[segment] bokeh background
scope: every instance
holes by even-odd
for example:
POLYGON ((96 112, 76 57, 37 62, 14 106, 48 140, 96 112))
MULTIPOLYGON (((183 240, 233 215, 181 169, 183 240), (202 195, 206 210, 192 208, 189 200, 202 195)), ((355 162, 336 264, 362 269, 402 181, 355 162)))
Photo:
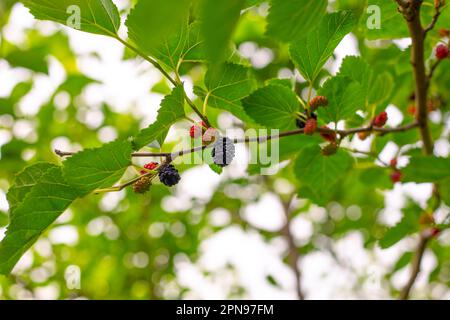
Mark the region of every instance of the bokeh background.
MULTIPOLYGON (((402 209, 412 201, 423 206, 433 190, 429 184, 397 184, 384 191, 353 192, 343 183, 341 200, 320 208, 296 197, 296 186, 288 171, 281 170, 276 176, 251 175, 253 169, 245 164, 248 156, 244 145, 237 148, 238 160, 220 176, 205 165, 197 166, 181 165, 182 181, 173 191, 156 184, 146 196, 136 195, 130 190, 102 195, 92 195, 73 204, 24 256, 9 277, 0 276, 0 299, 61 299, 76 298, 99 299, 298 299, 296 270, 301 270, 301 286, 308 299, 391 299, 406 281, 409 273, 407 264, 416 243, 416 237, 407 237, 389 249, 381 250, 369 234, 379 234, 402 218, 402 209), (350 197, 366 197, 367 207, 351 205, 350 197)), ((76 31, 48 22, 36 21, 22 5, 9 0, 2 0, 3 9, 0 13, 1 42, 0 77, 0 239, 8 222, 6 194, 15 174, 28 164, 41 160, 59 162, 52 149, 75 151, 132 135, 155 120, 160 101, 169 88, 158 72, 147 63, 135 58, 114 40, 76 31)), ((283 78, 299 77, 289 63, 286 52, 264 37, 264 17, 268 7, 263 5, 246 12, 234 37, 240 55, 251 63, 261 78, 276 76, 283 78)), ((413 293, 418 298, 449 299, 450 264, 447 256, 440 257, 430 248, 424 256, 423 267, 413 293)), ((344 56, 360 54, 359 43, 353 34, 343 40, 326 68, 335 75, 344 56)), ((214 122, 220 129, 239 128, 239 122, 229 114, 216 112, 214 122)), ((169 134, 168 146, 176 144, 189 128, 190 123, 179 123, 169 134)), ((202 70, 193 66, 182 77, 190 93, 202 70)), ((396 106, 389 105, 389 126, 401 123, 405 114, 396 106)), ((448 134, 436 142, 436 154, 448 157, 449 151, 448 134)), ((397 145, 389 141, 381 154, 381 159, 387 162, 399 151, 397 145)), ((441 248, 450 245, 450 235, 448 230, 436 240, 441 248)), ((125 15, 131 4, 126 0, 116 0, 116 4, 125 15)), ((403 50, 409 45, 409 39, 395 41, 395 46, 403 50)), ((355 139, 352 144, 361 149, 368 148, 368 142, 355 139)), ((435 216, 442 219, 449 211, 444 206, 435 216)), ((408 161, 400 157, 400 166, 408 161)), ((440 113, 430 115, 440 119, 440 113)))

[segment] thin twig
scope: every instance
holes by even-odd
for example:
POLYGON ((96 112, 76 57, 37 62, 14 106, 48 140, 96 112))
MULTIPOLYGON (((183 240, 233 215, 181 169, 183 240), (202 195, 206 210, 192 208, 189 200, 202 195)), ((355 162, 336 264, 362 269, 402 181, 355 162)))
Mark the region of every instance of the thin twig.
POLYGON ((405 0, 395 0, 399 6, 404 8, 408 6, 408 2, 405 0))
POLYGON ((440 0, 437 6, 435 6, 435 13, 430 23, 424 30, 425 35, 429 32, 434 29, 435 26, 438 21, 441 14, 441 12, 440 10, 443 5, 443 4, 440 0))
POLYGON ((151 172, 146 173, 135 178, 120 185, 115 186, 107 188, 97 189, 92 193, 97 194, 111 192, 118 192, 126 188, 127 187, 132 185, 144 177, 149 177, 152 179, 151 180, 156 176, 156 172, 155 171, 151 171, 151 172))
POLYGON ((435 72, 443 60, 438 60, 432 64, 429 72, 427 76, 427 89, 428 89, 431 83, 431 81, 435 73, 435 72))
POLYGON ((421 268, 421 264, 426 247, 430 237, 421 232, 420 236, 419 241, 416 248, 413 259, 411 272, 407 283, 401 292, 399 298, 402 300, 408 300, 410 292, 420 272, 421 268))
POLYGON ((360 150, 356 149, 346 148, 344 146, 344 149, 352 153, 355 153, 369 156, 376 159, 377 160, 386 167, 389 167, 390 165, 381 159, 380 156, 373 152, 360 150))
MULTIPOLYGON (((403 126, 388 128, 364 127, 345 130, 335 130, 324 128, 318 128, 316 132, 323 133, 337 133, 343 137, 360 132, 377 132, 382 134, 386 134, 396 132, 402 132, 410 130, 417 127, 418 123, 414 122, 403 126)), ((188 154, 204 150, 209 146, 200 146, 170 153, 166 152, 159 153, 147 152, 135 152, 130 155, 133 157, 163 157, 175 159, 177 157, 188 154)), ((279 133, 281 134, 256 137, 247 137, 239 139, 234 139, 234 143, 246 143, 255 142, 262 143, 270 140, 282 138, 296 135, 303 134, 304 128, 290 131, 279 133)), ((55 154, 61 157, 73 156, 76 152, 68 152, 55 149, 55 154)))
POLYGON ((290 197, 288 201, 283 201, 283 211, 285 215, 286 222, 282 229, 282 232, 287 241, 288 245, 288 262, 290 267, 295 274, 296 284, 296 292, 298 299, 302 300, 306 299, 302 289, 302 284, 301 277, 302 279, 301 271, 298 264, 300 259, 297 246, 293 235, 290 229, 292 219, 291 214, 292 214, 290 206, 296 195, 290 197))

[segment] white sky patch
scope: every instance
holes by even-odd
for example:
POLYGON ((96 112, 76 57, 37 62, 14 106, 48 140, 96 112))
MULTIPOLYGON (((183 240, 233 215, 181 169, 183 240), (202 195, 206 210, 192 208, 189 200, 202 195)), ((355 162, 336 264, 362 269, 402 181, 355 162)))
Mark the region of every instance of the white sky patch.
POLYGON ((250 204, 244 209, 242 214, 245 219, 252 225, 257 228, 269 231, 277 231, 281 229, 285 223, 286 219, 283 215, 283 208, 280 202, 278 197, 274 194, 270 193, 265 193, 260 199, 257 203, 250 204))
POLYGON ((54 244, 63 244, 71 246, 76 245, 78 242, 79 237, 78 232, 76 227, 69 225, 67 225, 63 226, 53 227, 49 232, 48 236, 50 241, 54 244))

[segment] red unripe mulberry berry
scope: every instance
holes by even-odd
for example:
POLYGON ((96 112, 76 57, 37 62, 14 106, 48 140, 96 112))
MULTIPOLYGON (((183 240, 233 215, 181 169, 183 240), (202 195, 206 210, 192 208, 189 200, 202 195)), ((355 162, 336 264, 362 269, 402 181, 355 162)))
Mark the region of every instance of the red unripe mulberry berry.
POLYGON ((444 38, 445 37, 449 37, 450 35, 450 30, 443 28, 442 27, 439 31, 439 33, 440 37, 444 38))
POLYGON ((327 106, 328 105, 328 101, 327 97, 323 96, 315 96, 310 102, 310 106, 312 110, 313 111, 314 111, 318 108, 322 106, 323 107, 327 106))
POLYGON ((449 55, 449 49, 446 45, 442 44, 441 44, 436 47, 435 55, 438 60, 442 60, 448 57, 449 55))
POLYGON ((155 162, 151 162, 146 164, 145 163, 144 168, 149 170, 153 170, 157 167, 158 167, 159 164, 155 162))
POLYGON ((373 121, 373 125, 376 127, 383 127, 386 123, 388 119, 388 114, 384 111, 383 111, 375 117, 373 121))
POLYGON ((192 125, 190 129, 190 137, 193 138, 197 138, 201 136, 202 136, 203 132, 204 132, 206 125, 203 121, 198 124, 192 125))
POLYGON ((398 170, 392 173, 390 177, 392 182, 395 183, 400 182, 402 178, 402 174, 400 170, 399 172, 398 170))
POLYGON ((414 105, 410 105, 407 110, 408 113, 413 116, 416 116, 416 106, 414 105))
POLYGON ((394 158, 390 160, 390 166, 394 168, 396 168, 398 163, 397 159, 395 158, 394 158))
POLYGON ((435 238, 439 236, 441 232, 441 230, 439 228, 435 227, 431 229, 431 236, 435 238))
POLYGON ((371 133, 367 131, 361 131, 363 132, 358 132, 358 134, 357 134, 360 140, 364 141, 365 140, 369 137, 371 133))
POLYGON ((144 170, 142 170, 140 171, 141 175, 147 174, 149 172, 147 171, 148 170, 152 170, 156 169, 157 168, 159 164, 155 162, 151 162, 146 164, 145 163, 144 168, 147 169, 147 170, 144 170))
POLYGON ((317 128, 317 120, 312 118, 307 120, 304 129, 304 134, 309 135, 313 135, 315 132, 317 128))
MULTIPOLYGON (((322 132, 321 135, 324 139, 330 142, 336 142, 336 133, 333 131, 329 131, 331 132, 322 132)), ((327 129, 330 130, 329 127, 326 126, 322 126, 323 129, 327 129)))
POLYGON ((419 224, 421 225, 428 226, 434 224, 435 222, 433 215, 427 212, 425 212, 420 216, 419 220, 419 224))
POLYGON ((324 147, 321 151, 322 155, 327 156, 331 156, 337 153, 338 149, 338 147, 336 143, 330 143, 330 144, 324 147))
POLYGON ((202 141, 204 145, 208 145, 215 141, 218 136, 219 132, 214 128, 211 128, 211 127, 207 129, 203 135, 202 140, 202 141))

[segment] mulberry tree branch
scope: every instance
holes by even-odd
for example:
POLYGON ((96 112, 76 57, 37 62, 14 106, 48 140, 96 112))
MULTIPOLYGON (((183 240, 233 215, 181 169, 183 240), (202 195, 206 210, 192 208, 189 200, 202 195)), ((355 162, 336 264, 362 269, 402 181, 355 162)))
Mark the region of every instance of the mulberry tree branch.
POLYGON ((399 297, 402 300, 408 300, 410 292, 417 278, 421 268, 421 264, 426 247, 430 239, 431 238, 423 233, 421 233, 414 255, 412 263, 411 273, 407 283, 402 290, 399 297))
MULTIPOLYGON (((424 29, 421 22, 420 11, 421 13, 422 0, 409 0, 409 5, 406 7, 400 5, 399 10, 403 14, 408 26, 410 36, 412 40, 411 57, 411 62, 413 69, 415 84, 416 107, 418 111, 418 124, 423 144, 423 153, 427 155, 432 155, 434 147, 428 123, 428 111, 427 104, 429 84, 437 65, 433 66, 429 74, 427 75, 425 67, 424 45, 427 32, 434 28, 440 14, 441 0, 436 6, 436 13, 430 25, 424 29)), ((408 280, 400 295, 400 299, 405 300, 409 298, 410 292, 420 272, 422 259, 429 239, 430 238, 421 233, 419 239, 418 245, 414 255, 411 272, 408 280)), ((438 196, 439 192, 435 184, 434 195, 438 196)))
POLYGON ((298 264, 300 259, 300 255, 298 251, 297 245, 295 244, 295 240, 290 228, 292 219, 291 204, 295 197, 295 195, 290 197, 288 201, 282 201, 284 214, 285 214, 286 222, 281 231, 286 239, 288 246, 288 263, 295 275, 296 283, 295 287, 298 300, 305 300, 305 295, 302 288, 302 277, 301 270, 298 264))
POLYGON ((418 111, 418 120, 423 146, 424 153, 429 155, 433 153, 433 143, 430 132, 428 122, 428 110, 427 106, 428 84, 425 66, 424 47, 425 33, 420 20, 420 12, 422 1, 418 0, 412 0, 408 15, 405 16, 412 41, 411 56, 411 63, 412 63, 415 82, 416 107, 418 111))
MULTIPOLYGON (((323 133, 337 133, 342 137, 361 132, 376 132, 382 135, 392 133, 409 131, 419 126, 418 122, 414 122, 403 126, 388 128, 380 128, 369 126, 368 127, 354 128, 346 130, 335 130, 324 128, 318 128, 316 132, 323 133)), ((163 157, 175 159, 177 157, 196 152, 209 148, 206 146, 200 146, 180 151, 155 153, 151 152, 136 152, 131 154, 132 157, 163 157)), ((249 137, 238 139, 234 139, 234 143, 244 143, 255 142, 262 143, 270 140, 303 134, 304 130, 302 129, 295 130, 283 132, 277 135, 272 135, 256 137, 249 137)), ((73 156, 76 152, 61 151, 55 148, 54 153, 61 157, 73 156)))

